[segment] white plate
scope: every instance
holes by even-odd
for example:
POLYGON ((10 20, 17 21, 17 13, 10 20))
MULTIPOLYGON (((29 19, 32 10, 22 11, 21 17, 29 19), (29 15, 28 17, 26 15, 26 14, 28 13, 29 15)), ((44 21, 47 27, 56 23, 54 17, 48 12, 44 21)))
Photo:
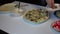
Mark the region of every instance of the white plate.
POLYGON ((11 12, 8 12, 0 11, 0 14, 11 14, 11 12))
POLYGON ((48 6, 47 4, 46 8, 47 6, 47 10, 52 11, 60 10, 60 8, 59 4, 54 4, 58 7, 55 9, 53 9, 48 6))

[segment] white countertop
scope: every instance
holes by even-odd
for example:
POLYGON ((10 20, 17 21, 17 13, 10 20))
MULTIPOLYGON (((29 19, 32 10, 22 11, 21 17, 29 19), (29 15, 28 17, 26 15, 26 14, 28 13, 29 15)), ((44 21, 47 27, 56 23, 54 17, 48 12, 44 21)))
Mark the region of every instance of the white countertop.
POLYGON ((32 26, 28 24, 24 23, 21 19, 23 18, 18 18, 16 19, 12 17, 9 16, 9 14, 0 14, 0 29, 1 29, 11 34, 53 34, 55 33, 51 31, 53 30, 50 29, 51 22, 52 23, 56 20, 58 19, 52 15, 51 16, 49 20, 44 23, 43 23, 39 25, 33 26, 32 24, 32 26))

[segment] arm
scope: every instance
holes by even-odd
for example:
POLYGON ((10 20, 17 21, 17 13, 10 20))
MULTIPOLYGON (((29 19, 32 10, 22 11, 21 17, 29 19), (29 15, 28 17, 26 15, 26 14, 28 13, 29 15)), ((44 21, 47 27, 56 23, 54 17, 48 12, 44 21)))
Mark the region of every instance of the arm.
POLYGON ((54 8, 55 7, 54 2, 54 0, 46 0, 47 4, 52 8, 54 8))

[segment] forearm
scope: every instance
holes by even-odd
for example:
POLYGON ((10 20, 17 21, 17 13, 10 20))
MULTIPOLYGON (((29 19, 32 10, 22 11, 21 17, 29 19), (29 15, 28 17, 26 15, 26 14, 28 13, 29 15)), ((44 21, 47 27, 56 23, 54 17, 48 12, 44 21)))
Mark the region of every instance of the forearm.
POLYGON ((46 0, 47 3, 51 8, 54 7, 54 0, 46 0))

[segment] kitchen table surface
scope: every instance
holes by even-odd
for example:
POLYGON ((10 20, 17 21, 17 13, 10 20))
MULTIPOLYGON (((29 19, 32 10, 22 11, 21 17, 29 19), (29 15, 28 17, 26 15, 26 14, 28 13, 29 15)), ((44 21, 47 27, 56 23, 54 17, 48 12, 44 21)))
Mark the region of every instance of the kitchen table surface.
MULTIPOLYGON (((56 20, 58 20, 55 16, 51 15, 49 20, 48 20, 45 22, 39 25, 30 25, 25 23, 22 19, 22 17, 11 17, 10 14, 0 14, 0 29, 1 29, 9 33, 10 34, 56 34, 53 32, 52 31, 50 28, 51 24, 52 23, 56 20)), ((33 5, 32 4, 32 6, 33 6, 33 5)))

